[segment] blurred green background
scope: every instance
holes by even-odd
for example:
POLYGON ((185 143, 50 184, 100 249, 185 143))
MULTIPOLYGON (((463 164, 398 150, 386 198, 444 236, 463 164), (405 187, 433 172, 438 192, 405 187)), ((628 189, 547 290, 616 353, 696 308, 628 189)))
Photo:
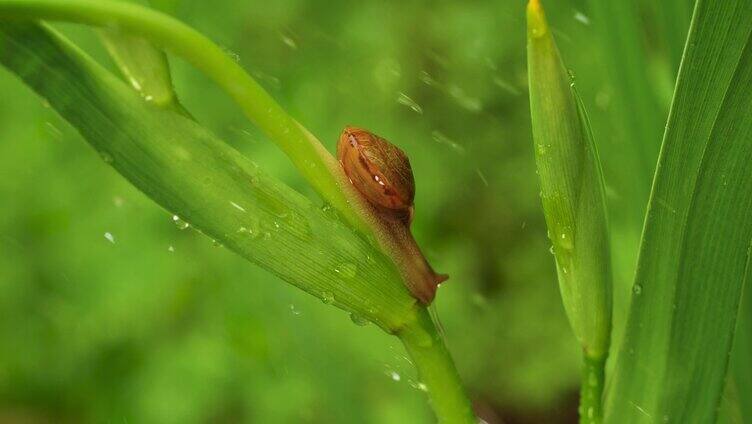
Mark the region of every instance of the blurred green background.
MULTIPOLYGON (((167 213, 129 185, 95 155, 74 130, 4 68, 0 72, 0 354, 0 423, 92 422, 99 423, 174 423, 237 422, 292 423, 429 423, 434 419, 401 344, 373 326, 355 327, 345 313, 304 294, 193 231, 177 229, 167 213)), ((409 154, 417 182, 415 233, 437 270, 453 276, 440 290, 436 302, 449 347, 481 417, 489 423, 575 423, 580 355, 563 313, 539 201, 531 141, 526 77, 524 1, 380 1, 254 0, 242 1, 162 0, 159 6, 199 29, 228 50, 284 106, 333 150, 338 134, 347 124, 365 127, 399 145, 409 154)), ((281 152, 246 121, 225 95, 184 62, 172 61, 175 83, 184 104, 200 121, 261 166, 304 193, 314 195, 281 152)), ((564 59, 574 69, 601 144, 608 144, 611 90, 598 57, 592 20, 584 1, 571 0, 545 3, 564 59)), ((645 43, 652 87, 662 122, 672 86, 671 54, 658 42, 645 43)), ((93 31, 76 25, 55 25, 108 67, 115 71, 93 31)), ((661 28, 647 6, 638 10, 647 42, 661 28)), ((628 268, 636 253, 629 241, 614 253, 628 268)), ((610 201, 624 201, 618 182, 607 187, 610 201)), ((606 176, 620 157, 605 148, 606 176)), ((617 283, 617 304, 627 296, 617 283)))

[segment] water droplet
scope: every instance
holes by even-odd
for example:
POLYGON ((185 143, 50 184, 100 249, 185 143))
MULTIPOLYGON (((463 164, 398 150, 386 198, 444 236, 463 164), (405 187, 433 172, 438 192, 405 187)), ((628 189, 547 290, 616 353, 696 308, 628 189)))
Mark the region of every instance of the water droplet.
POLYGON ((415 112, 419 114, 423 113, 422 107, 416 103, 413 99, 406 95, 406 94, 399 91, 397 101, 398 103, 408 107, 415 112))
POLYGON ((446 145, 460 154, 465 154, 465 148, 452 140, 445 135, 439 131, 436 130, 432 132, 432 137, 434 141, 440 144, 446 145))
POLYGON ((113 157, 108 153, 103 151, 101 151, 100 154, 100 156, 103 161, 108 164, 112 164, 114 161, 113 157))
POLYGON ((181 230, 184 230, 190 227, 190 224, 183 220, 177 215, 173 215, 173 221, 177 228, 181 230))
POLYGON ((152 102, 154 99, 152 95, 144 95, 143 97, 146 102, 152 102))
POLYGON ((115 239, 113 235, 109 232, 105 232, 104 235, 105 239, 106 239, 113 244, 115 244, 115 239))
POLYGON ((55 126, 52 122, 45 122, 45 128, 47 132, 51 135, 54 140, 60 140, 63 136, 63 135, 62 131, 55 126))
POLYGON ((554 246, 550 246, 549 250, 550 254, 555 255, 555 253, 554 246))
MULTIPOLYGON (((427 392, 427 387, 424 383, 420 382, 416 382, 412 380, 408 380, 410 386, 415 389, 425 392, 427 392)), ((409 359, 408 362, 410 362, 409 359)))
POLYGON ((539 156, 544 156, 547 152, 547 146, 544 144, 536 144, 536 152, 537 152, 539 156))
POLYGON ((175 250, 173 246, 171 244, 168 248, 168 251, 174 253, 175 250))
POLYGON ((343 263, 334 269, 334 271, 343 277, 347 279, 351 279, 355 277, 357 273, 357 265, 350 263, 343 263))
POLYGON ((478 168, 476 168, 476 173, 485 187, 488 187, 489 185, 488 181, 485 176, 483 172, 478 168))
POLYGON ((568 268, 566 266, 562 266, 561 268, 563 273, 566 274, 568 274, 568 268))
POLYGON ((290 37, 284 34, 280 34, 280 37, 283 43, 289 47, 294 50, 298 47, 296 42, 290 37))
POLYGON ((576 11, 573 18, 584 25, 590 25, 590 20, 588 16, 579 11, 576 11))
POLYGON ((291 304, 289 305, 291 313, 295 316, 299 316, 301 315, 301 311, 295 308, 295 305, 291 304))
POLYGON ((595 412, 593 407, 589 407, 587 410, 587 417, 592 420, 594 417, 595 412))
POLYGON ((235 208, 240 211, 245 212, 247 212, 245 208, 238 204, 232 201, 230 201, 230 204, 235 208))
POLYGON ((213 238, 212 243, 214 247, 222 247, 224 246, 217 240, 214 240, 213 238))
POLYGON ((401 376, 395 371, 391 371, 390 374, 391 379, 396 382, 398 382, 401 380, 401 376))
POLYGON ((322 293, 321 299, 323 303, 328 305, 333 303, 335 301, 335 297, 333 293, 326 291, 322 293))
POLYGON ((437 81, 426 71, 421 71, 419 77, 421 81, 425 84, 430 86, 438 84, 437 83, 437 81))
POLYGON ((113 203, 115 207, 119 208, 123 206, 125 202, 123 198, 119 196, 115 196, 114 198, 113 196, 113 203))
POLYGON ((483 106, 480 99, 473 97, 469 96, 462 88, 456 85, 450 85, 449 88, 449 93, 461 107, 472 112, 478 112, 482 110, 483 106))
POLYGON ((336 219, 336 211, 330 204, 326 203, 322 205, 321 210, 327 218, 332 219, 336 219))
POLYGON ((355 324, 359 326, 363 326, 367 325, 369 321, 361 316, 355 313, 351 313, 350 316, 351 321, 355 324))
POLYGON ((228 48, 223 48, 224 52, 234 61, 239 63, 240 61, 241 60, 239 55, 233 51, 228 48))
POLYGON ((633 293, 636 295, 640 295, 642 292, 642 286, 638 284, 635 284, 632 289, 633 293))

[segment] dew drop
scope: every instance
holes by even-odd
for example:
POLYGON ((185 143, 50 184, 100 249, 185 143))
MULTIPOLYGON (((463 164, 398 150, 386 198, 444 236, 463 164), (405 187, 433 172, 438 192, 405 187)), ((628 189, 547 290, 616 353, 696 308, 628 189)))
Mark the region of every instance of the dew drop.
POLYGON ((295 305, 291 304, 290 303, 289 307, 292 314, 292 315, 296 316, 300 316, 301 315, 301 311, 295 308, 295 305))
POLYGON ((359 315, 355 313, 351 313, 350 316, 351 321, 358 326, 364 326, 368 324, 368 320, 359 315))
POLYGON ((347 279, 351 279, 355 277, 357 273, 357 265, 350 263, 343 263, 334 269, 334 271, 343 277, 347 279))
POLYGON ((190 224, 183 220, 177 215, 173 215, 172 219, 177 228, 181 230, 184 230, 190 227, 190 224))
POLYGON ((168 251, 172 253, 174 253, 175 250, 173 246, 171 244, 168 248, 168 251))
POLYGON ((105 239, 107 239, 110 243, 115 244, 115 239, 113 235, 109 232, 105 232, 104 235, 105 239))
POLYGON ((322 292, 321 299, 323 303, 328 305, 332 304, 335 300, 335 297, 333 293, 324 291, 326 292, 322 292))
POLYGON ((391 379, 396 382, 398 382, 402 379, 401 378, 400 374, 395 371, 391 371, 390 374, 391 379))
POLYGON ((640 295, 642 292, 642 286, 638 284, 635 284, 632 289, 634 294, 636 295, 640 295))
POLYGON ((213 246, 219 248, 224 246, 217 240, 213 239, 212 242, 213 246))
POLYGON ((103 161, 108 164, 112 164, 114 161, 113 157, 108 153, 103 151, 101 153, 100 151, 100 156, 103 161))

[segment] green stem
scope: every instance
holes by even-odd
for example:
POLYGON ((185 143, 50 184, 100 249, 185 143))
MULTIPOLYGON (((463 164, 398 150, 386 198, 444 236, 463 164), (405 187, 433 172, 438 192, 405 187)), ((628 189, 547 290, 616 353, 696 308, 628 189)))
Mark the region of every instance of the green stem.
POLYGON ((362 215, 350 206, 340 186, 345 180, 335 173, 339 171, 336 161, 317 139, 301 126, 233 59, 209 39, 187 25, 165 14, 127 2, 100 0, 0 0, 0 19, 48 20, 67 21, 120 30, 144 37, 163 49, 187 61, 210 78, 232 97, 249 119, 261 129, 266 135, 280 146, 300 172, 321 196, 342 214, 349 223, 365 234, 372 234, 372 230, 362 215))
POLYGON ((430 317, 426 308, 420 307, 416 320, 408 324, 397 333, 417 368, 420 380, 420 387, 428 393, 429 399, 439 423, 477 423, 471 404, 463 388, 459 375, 439 333, 430 317))
POLYGON ((602 422, 602 399, 604 384, 605 366, 606 356, 594 357, 585 353, 583 356, 584 361, 583 365, 580 396, 580 407, 579 405, 580 424, 598 424, 602 422))

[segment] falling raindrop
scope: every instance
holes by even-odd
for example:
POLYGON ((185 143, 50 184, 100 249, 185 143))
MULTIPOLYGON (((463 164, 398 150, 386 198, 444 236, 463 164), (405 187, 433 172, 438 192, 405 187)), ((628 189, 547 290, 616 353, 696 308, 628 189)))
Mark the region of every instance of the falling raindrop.
POLYGON ((460 154, 465 154, 465 148, 449 138, 438 130, 434 130, 432 133, 432 137, 435 142, 445 145, 451 148, 460 154))
POLYGON ((584 25, 590 25, 590 20, 588 16, 579 11, 576 11, 573 18, 584 25))
POLYGON ((406 94, 399 91, 397 101, 398 103, 408 107, 415 112, 419 114, 423 113, 422 107, 416 103, 413 99, 406 95, 406 94))
POLYGON ((245 212, 247 212, 245 208, 244 208, 238 204, 232 201, 230 201, 230 204, 235 208, 240 211, 245 212))
POLYGON ((489 185, 488 181, 482 171, 478 168, 476 168, 476 172, 481 181, 484 185, 484 186, 488 187, 489 185))
POLYGON ((280 34, 280 37, 283 43, 292 49, 295 50, 298 48, 297 43, 290 37, 284 34, 280 34))

